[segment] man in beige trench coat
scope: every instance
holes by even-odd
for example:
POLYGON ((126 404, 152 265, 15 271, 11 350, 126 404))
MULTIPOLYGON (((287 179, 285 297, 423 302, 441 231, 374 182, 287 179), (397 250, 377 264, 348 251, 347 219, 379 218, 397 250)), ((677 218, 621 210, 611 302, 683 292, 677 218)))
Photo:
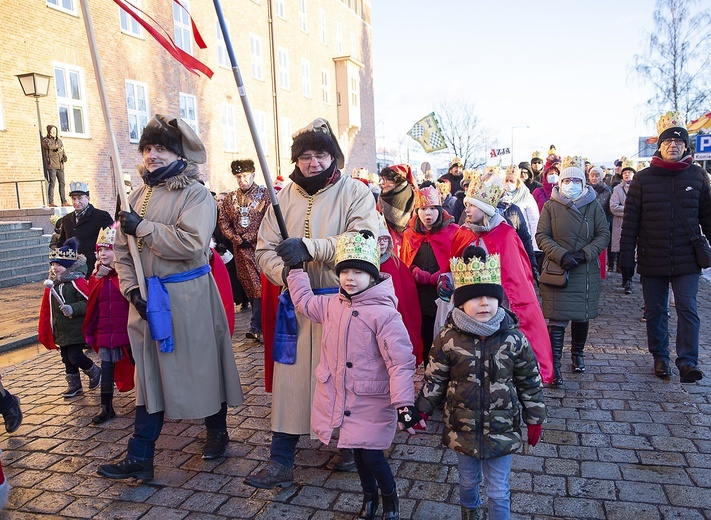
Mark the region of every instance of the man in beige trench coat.
MULTIPOLYGON (((334 268, 335 245, 340 234, 367 229, 376 234, 378 225, 374 199, 369 189, 363 183, 341 173, 339 169, 343 167, 343 154, 328 122, 323 119, 317 119, 295 134, 291 150, 291 159, 296 165, 289 184, 280 191, 278 196, 289 238, 283 241, 272 206, 267 210, 259 231, 256 250, 257 261, 261 270, 272 283, 286 287, 287 266, 295 259, 303 261, 314 291, 333 289, 335 293, 339 283, 334 268)), ((321 325, 313 323, 296 311, 297 340, 294 364, 274 363, 274 373, 271 414, 272 436, 269 462, 244 480, 248 485, 265 489, 291 485, 296 445, 300 435, 309 434, 312 398, 315 387, 313 372, 320 359, 321 325)))
POLYGON ((155 444, 165 419, 205 419, 207 434, 202 458, 211 459, 224 456, 228 440, 226 421, 227 405, 236 406, 243 402, 241 386, 233 354, 228 323, 218 290, 208 264, 210 239, 217 221, 217 206, 209 190, 198 181, 199 173, 196 164, 207 161, 204 146, 193 130, 181 119, 156 115, 144 129, 139 145, 144 164, 138 168, 145 183, 130 194, 131 212, 120 212, 121 229, 115 240, 116 266, 122 292, 131 303, 128 331, 136 367, 136 414, 133 437, 128 442, 128 454, 121 462, 99 466, 98 474, 111 478, 152 479, 155 444), (127 246, 127 234, 137 238, 140 258, 148 285, 147 302, 141 297, 132 258, 127 246), (156 315, 162 316, 163 331, 157 331, 156 315))

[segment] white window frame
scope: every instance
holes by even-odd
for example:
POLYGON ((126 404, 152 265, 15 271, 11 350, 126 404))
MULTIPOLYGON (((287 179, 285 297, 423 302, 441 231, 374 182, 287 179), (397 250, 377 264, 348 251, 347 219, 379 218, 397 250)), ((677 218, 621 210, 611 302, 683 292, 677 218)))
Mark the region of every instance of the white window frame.
POLYGON ((223 135, 223 148, 225 152, 237 152, 237 141, 236 114, 235 108, 233 104, 226 103, 222 103, 221 108, 221 115, 223 135))
MULTIPOLYGON (((219 20, 216 20, 216 28, 217 50, 217 54, 218 62, 219 66, 231 69, 231 65, 228 54, 225 40, 220 25, 219 20)), ((226 22, 228 31, 230 30, 228 21, 226 22)))
POLYGON ((338 56, 343 56, 343 36, 342 25, 340 21, 337 21, 335 29, 336 37, 336 47, 338 56))
POLYGON ((267 115, 265 111, 258 110, 253 111, 255 124, 260 142, 262 146, 265 156, 269 156, 269 150, 270 148, 267 141, 267 115))
POLYGON ((310 99, 312 98, 311 83, 311 66, 309 60, 301 59, 302 83, 302 92, 303 96, 310 99))
POLYGON ((174 39, 176 46, 189 54, 193 55, 192 31, 190 21, 190 9, 189 0, 181 0, 182 7, 174 1, 172 3, 173 16, 174 34, 174 39))
POLYGON ((299 27, 302 32, 308 33, 307 5, 307 0, 298 0, 299 16, 299 27))
POLYGON ((63 136, 82 137, 89 137, 88 116, 85 81, 83 68, 68 63, 53 62, 53 68, 57 101, 57 105, 59 125, 59 130, 63 136), (78 92, 78 98, 74 98, 72 94, 61 96, 59 91, 60 83, 57 79, 57 73, 58 69, 62 71, 64 79, 62 84, 65 94, 69 93, 71 88, 71 82, 70 78, 74 76, 78 92), (78 110, 81 114, 83 131, 77 132, 75 128, 75 112, 78 110), (67 109, 67 128, 62 127, 61 108, 67 109))
POLYGON ((255 79, 263 80, 264 78, 263 66, 261 37, 260 37, 253 33, 249 33, 250 43, 250 52, 252 75, 255 79))
POLYGON ((285 4, 285 0, 275 0, 274 6, 275 8, 275 14, 280 18, 286 20, 285 4))
POLYGON ((330 78, 327 70, 322 68, 321 73, 321 77, 322 99, 323 103, 327 105, 331 104, 330 91, 330 78))
POLYGON ((76 16, 78 15, 77 10, 77 0, 47 0, 47 6, 54 9, 76 16), (71 5, 70 9, 64 6, 65 3, 69 3, 71 5))
POLYGON ((359 107, 359 82, 357 78, 351 76, 350 81, 350 91, 349 102, 352 107, 357 108, 359 107))
POLYGON ((199 134, 197 99, 195 95, 179 92, 180 110, 180 116, 195 132, 199 134), (192 115, 189 111, 191 107, 193 111, 192 115))
POLYGON ((325 9, 319 8, 319 36, 321 44, 327 45, 327 37, 326 18, 326 14, 325 9))
POLYGON ((143 130, 151 117, 148 91, 148 87, 146 83, 125 79, 126 93, 126 103, 129 134, 129 141, 132 143, 138 143, 143 130), (131 135, 131 131, 132 119, 135 123, 136 128, 135 137, 131 135), (143 108, 140 107, 140 97, 139 93, 143 89, 143 108), (129 93, 131 89, 133 93, 134 102, 131 107, 129 93))
POLYGON ((286 90, 290 90, 289 58, 289 54, 287 49, 283 47, 278 47, 278 63, 279 85, 282 89, 286 90))
MULTIPOLYGON (((143 39, 143 29, 141 25, 123 9, 119 6, 119 23, 121 32, 127 35, 143 39)), ((132 3, 137 7, 141 8, 141 0, 132 0, 132 3)))

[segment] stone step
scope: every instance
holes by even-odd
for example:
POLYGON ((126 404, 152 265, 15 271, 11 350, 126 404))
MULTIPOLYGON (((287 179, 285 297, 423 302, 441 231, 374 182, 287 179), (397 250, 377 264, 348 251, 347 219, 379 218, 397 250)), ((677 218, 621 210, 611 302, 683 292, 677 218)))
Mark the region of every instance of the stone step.
POLYGON ((32 222, 26 221, 6 221, 4 222, 0 222, 0 232, 14 231, 32 229, 32 222))
POLYGON ((0 261, 13 258, 25 257, 41 255, 48 257, 49 251, 50 250, 48 246, 49 240, 46 243, 42 242, 32 245, 26 245, 19 247, 5 247, 7 248, 0 247, 0 261))
POLYGON ((1 243, 4 241, 27 237, 40 236, 44 234, 44 230, 38 227, 36 228, 31 227, 26 229, 14 230, 10 230, 6 231, 0 230, 0 248, 2 247, 1 243))
POLYGON ((41 244, 48 246, 51 236, 49 235, 37 234, 23 237, 18 237, 11 239, 0 240, 0 250, 7 249, 21 248, 34 245, 41 244))
POLYGON ((12 257, 0 259, 0 272, 4 269, 15 267, 22 267, 31 265, 35 265, 41 262, 46 262, 47 270, 49 267, 49 259, 48 257, 49 249, 45 247, 46 251, 38 252, 31 254, 17 254, 12 257))
POLYGON ((49 269, 49 264, 46 261, 42 262, 20 267, 16 267, 0 269, 0 288, 13 286, 40 281, 47 278, 49 269))

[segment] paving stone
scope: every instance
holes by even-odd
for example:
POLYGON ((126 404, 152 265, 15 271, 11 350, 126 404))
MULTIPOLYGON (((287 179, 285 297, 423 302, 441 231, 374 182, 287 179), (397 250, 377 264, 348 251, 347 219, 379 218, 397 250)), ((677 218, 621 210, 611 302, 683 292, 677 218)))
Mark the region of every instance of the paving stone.
POLYGON ((605 512, 603 507, 600 502, 591 500, 568 497, 558 497, 554 499, 554 511, 557 518, 574 518, 601 519, 605 519, 605 512))
POLYGON ((580 472, 580 464, 578 461, 559 458, 555 457, 556 458, 547 458, 545 461, 545 473, 549 475, 578 476, 580 472))
POLYGON ((196 492, 180 504, 181 508, 193 511, 197 511, 209 513, 213 513, 217 511, 221 505, 227 501, 230 497, 224 494, 211 493, 205 492, 196 492))
POLYGON ((571 477, 567 479, 567 494, 574 497, 578 497, 594 499, 610 500, 614 500, 616 497, 615 483, 610 480, 606 480, 590 478, 585 478, 571 477))
POLYGON ((456 518, 460 516, 460 506, 426 500, 421 502, 413 512, 411 518, 415 520, 456 518))
POLYGON ((663 486, 669 498, 670 505, 686 507, 690 505, 699 508, 711 509, 711 494, 705 489, 689 486, 680 486, 671 484, 663 486))
POLYGON ((616 481, 616 484, 620 499, 624 501, 637 502, 643 502, 655 504, 669 504, 661 485, 648 482, 616 481))
POLYGON ((618 480, 622 475, 618 464, 606 462, 584 461, 580 465, 580 475, 585 478, 607 479, 618 480))
POLYGON ((653 505, 649 504, 643 504, 632 502, 615 501, 617 502, 605 501, 604 506, 607 520, 626 520, 637 519, 652 520, 662 518, 659 509, 653 505))

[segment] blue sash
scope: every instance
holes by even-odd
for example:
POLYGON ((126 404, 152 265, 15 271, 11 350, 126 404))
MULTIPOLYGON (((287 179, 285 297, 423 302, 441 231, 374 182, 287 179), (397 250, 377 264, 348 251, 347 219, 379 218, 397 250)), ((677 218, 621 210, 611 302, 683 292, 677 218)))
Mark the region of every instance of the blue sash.
MULTIPOLYGON (((294 305, 292 301, 288 289, 279 295, 273 348, 273 361, 278 363, 287 364, 294 364, 296 360, 297 340, 297 323, 294 305)), ((314 295, 324 295, 337 294, 339 287, 330 287, 329 288, 313 289, 314 295)))
POLYGON ((211 269, 209 263, 205 265, 183 273, 179 273, 162 278, 154 276, 147 279, 147 319, 153 340, 159 343, 160 351, 169 353, 174 351, 174 344, 172 336, 172 320, 169 294, 164 284, 182 282, 194 279, 209 273, 211 269))

